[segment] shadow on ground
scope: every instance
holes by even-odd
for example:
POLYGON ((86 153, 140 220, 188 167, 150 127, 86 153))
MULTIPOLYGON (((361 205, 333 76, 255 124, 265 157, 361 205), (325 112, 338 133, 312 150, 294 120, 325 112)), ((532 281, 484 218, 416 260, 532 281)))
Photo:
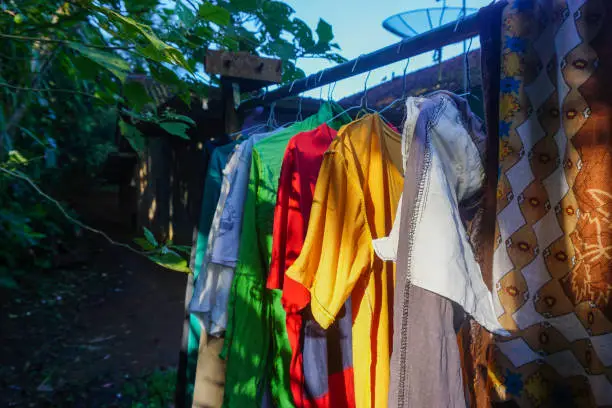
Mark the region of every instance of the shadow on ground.
MULTIPOLYGON (((133 406, 133 401, 142 401, 138 406, 169 406, 180 345, 186 276, 157 266, 146 258, 122 248, 112 246, 100 238, 86 235, 74 248, 69 259, 56 269, 32 274, 23 280, 21 290, 0 293, 0 406, 39 407, 51 406, 72 407, 92 407, 133 406)), ((130 233, 122 229, 122 223, 108 218, 114 203, 94 199, 96 212, 85 212, 95 226, 126 242, 131 239, 130 233)))

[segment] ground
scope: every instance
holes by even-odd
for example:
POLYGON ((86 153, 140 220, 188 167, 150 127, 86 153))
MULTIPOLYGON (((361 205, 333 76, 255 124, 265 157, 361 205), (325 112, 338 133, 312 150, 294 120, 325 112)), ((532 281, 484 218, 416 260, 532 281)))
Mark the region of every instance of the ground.
MULTIPOLYGON (((171 405, 181 338, 186 275, 158 267, 146 258, 123 248, 114 246, 91 234, 84 234, 72 253, 56 268, 26 279, 20 291, 0 294, 0 407, 166 407, 171 405)), ((112 202, 105 202, 97 197, 95 201, 98 214, 87 214, 97 228, 109 230, 114 238, 130 241, 131 237, 115 220, 109 221, 109 209, 115 208, 112 202)))

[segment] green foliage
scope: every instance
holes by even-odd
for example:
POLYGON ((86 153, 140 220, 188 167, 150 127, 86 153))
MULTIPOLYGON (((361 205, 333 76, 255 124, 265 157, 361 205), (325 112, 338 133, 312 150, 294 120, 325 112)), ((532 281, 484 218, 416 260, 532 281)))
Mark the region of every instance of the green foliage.
POLYGON ((114 54, 97 49, 88 47, 85 45, 77 43, 68 43, 67 46, 79 52, 84 56, 108 70, 118 78, 121 82, 125 82, 130 70, 130 66, 128 62, 114 54))
POLYGON ((140 237, 133 240, 145 253, 148 258, 159 265, 172 270, 180 272, 189 273, 190 271, 188 264, 184 257, 189 257, 191 248, 178 245, 174 245, 171 241, 161 244, 156 240, 153 233, 145 227, 144 230, 144 238, 140 237))
MULTIPOLYGON (((321 19, 314 31, 303 21, 295 17, 293 9, 279 0, 174 0, 8 0, 0 2, 0 167, 20 172, 53 194, 63 194, 94 182, 109 153, 115 149, 115 135, 124 136, 136 152, 143 152, 148 138, 137 129, 138 122, 148 122, 164 129, 169 135, 186 139, 194 123, 190 118, 168 111, 161 112, 151 109, 152 98, 141 83, 131 80, 131 73, 147 75, 188 102, 192 95, 207 96, 211 84, 200 79, 207 48, 218 48, 283 58, 283 81, 291 81, 305 75, 295 64, 301 57, 320 57, 342 62, 330 25, 321 19), (119 119, 119 109, 130 118, 130 123, 119 119)), ((62 216, 21 181, 0 172, 0 272, 0 286, 13 288, 18 284, 20 271, 35 268, 42 269, 50 267, 57 248, 56 242, 69 237, 73 232, 62 216)), ((153 261, 176 270, 186 271, 185 250, 168 244, 158 245, 148 241, 153 261)))
POLYGON ((173 402, 176 382, 176 370, 156 370, 149 374, 132 380, 124 385, 122 392, 122 396, 130 401, 132 408, 164 408, 169 406, 173 402))
POLYGON ((0 197, 0 257, 0 289, 15 289, 19 287, 18 279, 25 271, 47 269, 53 265, 53 258, 58 248, 58 240, 68 234, 70 230, 69 225, 58 223, 55 219, 59 217, 52 208, 40 202, 28 191, 19 184, 12 182, 4 177, 0 177, 0 188, 3 193, 0 197))
MULTIPOLYGON (((208 3, 204 3, 199 6, 198 12, 198 16, 202 18, 206 21, 209 21, 220 26, 226 26, 230 24, 231 18, 229 11, 221 7, 208 3)), ((195 19, 191 19, 192 22, 195 19)))

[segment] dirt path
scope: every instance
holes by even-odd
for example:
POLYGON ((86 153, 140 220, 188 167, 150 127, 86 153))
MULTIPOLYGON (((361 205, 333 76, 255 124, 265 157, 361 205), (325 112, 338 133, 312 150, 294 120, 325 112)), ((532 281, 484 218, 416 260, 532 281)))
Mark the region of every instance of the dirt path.
MULTIPOLYGON (((98 238, 86 238, 81 244, 80 253, 84 254, 80 263, 47 272, 42 276, 25 282, 20 292, 0 293, 0 406, 39 407, 50 406, 81 407, 132 406, 132 402, 143 398, 143 393, 168 394, 163 396, 149 396, 150 401, 163 399, 172 394, 175 376, 172 371, 177 364, 182 324, 184 294, 186 275, 158 267, 145 258, 124 249, 110 246, 98 238)), ((164 406, 153 402, 135 406, 164 406)))

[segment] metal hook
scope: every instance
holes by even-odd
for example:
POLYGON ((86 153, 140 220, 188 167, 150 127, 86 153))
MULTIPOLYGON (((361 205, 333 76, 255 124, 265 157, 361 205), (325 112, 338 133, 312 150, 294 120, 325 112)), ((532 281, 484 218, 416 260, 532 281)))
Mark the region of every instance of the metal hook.
POLYGON ((303 120, 302 111, 302 103, 303 99, 300 95, 298 102, 298 111, 296 117, 296 122, 301 121, 303 120))
POLYGON ((329 85, 328 92, 328 101, 331 101, 333 97, 333 93, 335 89, 337 82, 333 82, 335 83, 329 85))
POLYGON ((362 109, 366 109, 366 111, 368 107, 367 100, 367 85, 369 78, 371 74, 371 71, 368 71, 368 72, 365 79, 364 86, 364 91, 361 100, 361 105, 362 109))
POLYGON ((410 60, 408 57, 403 73, 403 79, 402 98, 405 98, 407 93, 407 70, 409 66, 410 62, 410 60))
POLYGON ((319 75, 317 82, 318 83, 320 84, 321 80, 323 76, 323 75, 327 69, 324 69, 324 71, 323 69, 319 75))
POLYGON ((274 126, 276 121, 275 118, 274 112, 276 104, 276 100, 275 102, 272 102, 270 106, 270 111, 267 124, 269 127, 273 127, 274 126))
POLYGON ((400 54, 401 50, 402 47, 404 43, 404 39, 402 39, 399 43, 398 45, 397 54, 400 54))
POLYGON ((323 103, 323 86, 320 86, 322 87, 318 87, 320 88, 320 92, 319 97, 320 105, 324 104, 323 103))
POLYGON ((296 78, 291 84, 288 92, 291 93, 292 90, 297 80, 296 78))
MULTIPOLYGON (((326 69, 325 69, 320 72, 322 73, 320 73, 316 83, 320 85, 320 83, 324 73, 325 73, 326 69)), ((319 86, 320 90, 319 101, 320 99, 320 104, 322 105, 323 86, 319 86)))
POLYGON ((473 37, 471 38, 470 39, 469 44, 467 50, 464 55, 464 91, 467 94, 471 93, 471 87, 472 89, 471 80, 470 66, 469 59, 469 55, 473 41, 473 37))
MULTIPOLYGON (((298 97, 298 111, 296 117, 296 122, 301 121, 303 120, 302 113, 302 101, 303 99, 300 93, 296 96, 298 97)), ((309 76, 305 78, 306 82, 305 85, 305 89, 309 88, 308 87, 308 83, 310 76, 309 76)), ((291 92, 291 88, 290 91, 288 92, 291 92)))
POLYGON ((360 59, 364 54, 360 54, 355 61, 355 62, 352 68, 351 73, 355 73, 354 72, 358 63, 360 59))
POLYGON ((457 32, 460 25, 464 20, 466 17, 466 11, 465 7, 462 7, 459 18, 458 18, 454 28, 454 32, 457 32))

